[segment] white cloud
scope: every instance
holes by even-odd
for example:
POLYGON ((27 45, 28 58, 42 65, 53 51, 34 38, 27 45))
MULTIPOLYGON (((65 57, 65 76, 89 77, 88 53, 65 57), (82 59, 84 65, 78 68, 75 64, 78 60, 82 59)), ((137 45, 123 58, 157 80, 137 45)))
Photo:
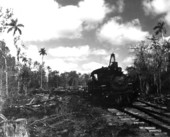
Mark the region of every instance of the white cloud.
POLYGON ((91 51, 91 54, 96 55, 107 55, 107 51, 103 49, 95 49, 91 51))
POLYGON ((143 2, 143 6, 144 10, 147 15, 150 14, 160 14, 165 13, 169 11, 170 11, 169 6, 170 8, 170 1, 168 0, 151 0, 153 1, 148 0, 144 0, 143 2))
POLYGON ((86 0, 79 2, 78 6, 76 6, 70 5, 61 7, 58 3, 53 0, 4 0, 0 0, 1 5, 5 7, 9 7, 14 9, 14 14, 18 19, 20 23, 24 24, 25 27, 22 29, 24 38, 29 41, 32 40, 45 40, 53 38, 65 37, 69 38, 80 37, 82 29, 83 29, 82 25, 85 21, 88 26, 99 23, 105 18, 106 14, 110 11, 108 7, 104 2, 104 0, 86 0))
POLYGON ((45 64, 46 66, 50 66, 53 70, 57 70, 61 73, 62 72, 70 71, 79 69, 78 68, 78 65, 75 63, 70 63, 66 62, 62 59, 51 59, 49 60, 45 60, 45 64))
POLYGON ((86 73, 90 72, 95 69, 99 68, 103 66, 103 64, 91 61, 89 61, 89 57, 96 56, 105 56, 107 55, 107 51, 103 49, 89 49, 91 48, 87 45, 83 45, 85 46, 69 47, 62 47, 62 46, 51 49, 50 49, 47 51, 48 55, 49 55, 56 59, 48 60, 46 60, 46 66, 47 64, 49 65, 54 69, 56 69, 60 71, 61 72, 67 71, 76 70, 82 73, 86 73), (87 61, 91 63, 83 64, 82 65, 82 61, 87 62, 87 61))
POLYGON ((106 50, 104 49, 90 49, 90 46, 88 45, 83 45, 85 46, 69 47, 64 47, 62 46, 54 48, 49 49, 48 52, 51 56, 55 57, 64 58, 71 58, 72 61, 72 58, 77 58, 82 59, 82 57, 87 57, 89 55, 106 55, 108 54, 106 50))
POLYGON ((102 27, 98 32, 98 36, 99 40, 103 41, 107 41, 114 45, 123 45, 128 43, 129 42, 135 42, 143 40, 148 34, 148 32, 142 31, 141 24, 140 26, 140 21, 137 19, 135 19, 130 22, 125 23, 121 23, 121 19, 120 17, 116 17, 110 20, 105 24, 102 27))
POLYGON ((53 70, 58 70, 60 73, 65 72, 76 70, 77 72, 84 73, 89 73, 96 69, 103 67, 101 66, 106 66, 106 64, 103 64, 95 62, 90 62, 85 64, 79 65, 77 63, 71 62, 67 62, 66 60, 59 58, 55 59, 45 60, 45 64, 46 66, 50 66, 53 70))
POLYGON ((170 1, 168 0, 151 0, 153 1, 148 0, 144 0, 143 3, 143 8, 145 12, 146 15, 151 15, 149 14, 156 16, 156 15, 165 14, 163 15, 166 22, 170 25, 170 1))
POLYGON ((85 21, 92 22, 96 22, 100 21, 98 22, 102 21, 106 14, 106 13, 110 12, 110 10, 104 2, 104 0, 83 0, 85 1, 81 1, 79 4, 79 9, 80 13, 79 13, 81 17, 80 18, 85 21))
POLYGON ((69 57, 67 58, 72 57, 76 57, 87 56, 89 53, 90 52, 89 47, 88 45, 84 45, 86 46, 72 47, 64 47, 60 46, 62 47, 58 47, 51 49, 49 49, 48 52, 49 54, 55 57, 69 57))

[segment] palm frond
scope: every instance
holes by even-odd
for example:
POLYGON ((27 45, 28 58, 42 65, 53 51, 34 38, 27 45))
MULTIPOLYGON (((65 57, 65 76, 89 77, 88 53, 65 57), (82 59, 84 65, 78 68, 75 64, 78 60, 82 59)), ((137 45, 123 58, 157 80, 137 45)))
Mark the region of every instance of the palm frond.
POLYGON ((11 22, 8 24, 11 26, 15 26, 15 24, 16 24, 14 19, 11 19, 11 22))
POLYGON ((39 52, 41 56, 42 55, 47 55, 45 48, 41 48, 39 52))
POLYGON ((20 36, 22 33, 22 32, 18 27, 17 31, 18 29, 20 36))
POLYGON ((160 26, 155 26, 153 29, 155 30, 160 28, 160 26))
POLYGON ((14 20, 15 24, 17 24, 18 20, 17 17, 15 21, 14 20))
POLYGON ((160 30, 157 30, 155 33, 157 36, 160 32, 160 30))
POLYGON ((17 30, 17 28, 15 28, 13 35, 15 35, 15 34, 17 30))
POLYGON ((10 23, 6 23, 6 26, 14 26, 12 22, 10 23))
POLYGON ((16 26, 20 27, 24 27, 24 25, 23 24, 19 24, 16 26))
POLYGON ((12 27, 8 29, 7 33, 10 33, 8 32, 12 31, 13 27, 12 27))

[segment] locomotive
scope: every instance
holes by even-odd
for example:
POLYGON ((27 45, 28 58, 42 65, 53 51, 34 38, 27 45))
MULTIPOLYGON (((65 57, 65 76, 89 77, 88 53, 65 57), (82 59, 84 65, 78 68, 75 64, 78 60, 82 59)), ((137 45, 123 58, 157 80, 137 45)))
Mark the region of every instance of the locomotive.
POLYGON ((118 67, 118 62, 116 62, 114 53, 112 53, 110 57, 109 67, 103 67, 95 70, 91 72, 90 79, 88 83, 88 93, 90 97, 91 101, 100 103, 101 104, 109 105, 114 106, 122 106, 131 105, 137 97, 139 89, 137 85, 139 85, 137 80, 132 78, 131 78, 123 73, 121 67, 118 67))

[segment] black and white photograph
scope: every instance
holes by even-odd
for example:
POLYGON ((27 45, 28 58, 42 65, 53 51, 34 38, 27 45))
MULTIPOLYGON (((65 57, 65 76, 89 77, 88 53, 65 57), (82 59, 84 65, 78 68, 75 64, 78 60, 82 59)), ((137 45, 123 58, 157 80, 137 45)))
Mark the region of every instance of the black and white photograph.
POLYGON ((170 0, 0 0, 0 137, 170 137, 170 0))

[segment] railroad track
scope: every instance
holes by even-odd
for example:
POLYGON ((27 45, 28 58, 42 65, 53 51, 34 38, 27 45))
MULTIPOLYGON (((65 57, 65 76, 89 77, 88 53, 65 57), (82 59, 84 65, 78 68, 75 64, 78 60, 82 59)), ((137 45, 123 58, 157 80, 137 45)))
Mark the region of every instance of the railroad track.
POLYGON ((162 110, 168 112, 170 112, 170 111, 167 107, 162 105, 156 104, 149 102, 143 101, 145 100, 139 100, 139 99, 136 101, 147 105, 148 106, 162 110))
POLYGON ((147 102, 140 101, 136 101, 131 107, 121 108, 117 108, 109 109, 110 112, 120 117, 120 120, 128 121, 138 126, 140 130, 145 130, 152 134, 152 135, 166 137, 170 136, 170 115, 169 110, 165 107, 156 106, 147 102))

